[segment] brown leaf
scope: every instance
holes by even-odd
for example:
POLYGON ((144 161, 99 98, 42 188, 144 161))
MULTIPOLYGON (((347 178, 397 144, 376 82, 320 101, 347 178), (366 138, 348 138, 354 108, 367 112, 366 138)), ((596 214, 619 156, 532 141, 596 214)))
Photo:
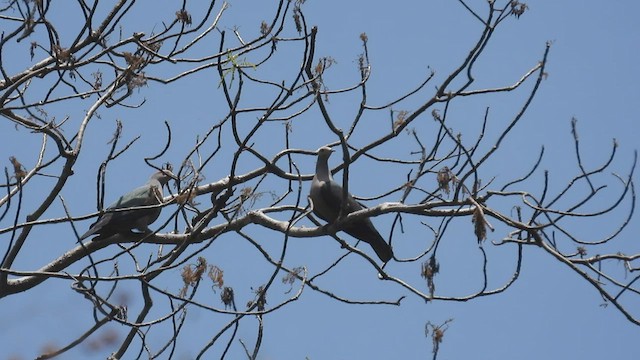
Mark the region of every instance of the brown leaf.
POLYGON ((484 214, 480 206, 476 206, 476 208, 473 214, 472 221, 474 225, 474 232, 477 237, 479 243, 486 239, 487 229, 486 231, 487 223, 484 214))
POLYGON ((430 291, 430 295, 433 296, 435 292, 435 284, 434 279, 435 275, 439 272, 439 264, 436 260, 435 256, 431 256, 431 258, 423 263, 422 266, 421 276, 427 280, 427 285, 430 291))
POLYGON ((520 2, 516 0, 512 0, 510 4, 511 6, 511 14, 518 18, 526 12, 524 11, 528 10, 528 8, 527 4, 520 2))
POLYGON ((213 281, 214 285, 221 289, 224 285, 224 271, 218 267, 214 265, 211 265, 208 272, 208 277, 213 281))
POLYGON ((175 13, 176 15, 176 19, 186 25, 191 25, 192 23, 192 18, 190 14, 184 9, 181 9, 175 13))
POLYGON ((69 49, 63 48, 62 47, 58 45, 54 45, 53 47, 54 53, 57 59, 60 63, 67 63, 71 58, 71 53, 69 49))
POLYGON ((123 52, 123 56, 128 65, 129 65, 131 69, 137 69, 141 66, 143 62, 143 58, 141 56, 133 54, 129 52, 123 52))
POLYGON ((260 33, 264 36, 266 36, 271 31, 271 27, 264 21, 262 21, 260 27, 260 33))
POLYGON ((27 173, 24 168, 22 164, 13 156, 12 156, 8 158, 12 164, 14 168, 14 173, 13 177, 15 178, 17 182, 21 182, 27 175, 27 173))
POLYGON ((445 166, 438 172, 437 176, 437 180, 440 191, 441 190, 447 194, 451 193, 450 192, 450 188, 449 184, 452 180, 452 174, 450 170, 447 166, 445 166))
POLYGON ((403 111, 398 111, 396 118, 396 119, 393 124, 394 131, 396 131, 405 123, 407 115, 408 115, 408 111, 407 111, 401 110, 403 111))
POLYGON ((221 300, 225 306, 225 309, 230 306, 234 303, 234 293, 232 288, 230 287, 225 287, 222 292, 221 295, 221 300))

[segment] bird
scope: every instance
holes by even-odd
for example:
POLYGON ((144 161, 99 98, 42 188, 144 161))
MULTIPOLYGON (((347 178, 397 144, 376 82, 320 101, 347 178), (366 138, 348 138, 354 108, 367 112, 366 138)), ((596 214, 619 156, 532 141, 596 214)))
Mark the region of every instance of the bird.
POLYGON ((115 202, 109 206, 103 214, 99 216, 96 222, 91 225, 87 232, 80 237, 80 241, 96 234, 100 235, 92 240, 98 240, 105 239, 116 234, 133 234, 132 229, 136 229, 146 233, 152 233, 148 226, 156 220, 159 216, 161 211, 160 207, 145 209, 135 209, 119 211, 110 211, 112 210, 123 209, 135 207, 157 205, 162 203, 163 193, 162 188, 167 184, 170 179, 176 179, 175 175, 169 170, 162 170, 154 173, 146 184, 135 189, 123 195, 115 202))
MULTIPOLYGON (((317 150, 317 155, 316 172, 313 178, 309 196, 313 204, 313 212, 315 215, 329 223, 335 222, 339 215, 343 201, 343 187, 336 183, 333 179, 328 167, 328 160, 334 150, 327 146, 323 146, 317 150)), ((393 250, 376 229, 369 218, 362 218, 348 223, 343 226, 342 230, 353 237, 369 244, 381 260, 386 263, 393 257, 393 250)), ((365 209, 362 205, 355 200, 351 194, 346 193, 346 215, 350 213, 365 209)))

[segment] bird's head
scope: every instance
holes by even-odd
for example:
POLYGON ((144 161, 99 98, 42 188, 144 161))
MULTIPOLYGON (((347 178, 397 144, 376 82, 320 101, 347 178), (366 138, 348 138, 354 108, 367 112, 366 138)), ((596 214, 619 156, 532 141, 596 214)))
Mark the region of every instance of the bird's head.
POLYGON ((324 147, 320 147, 317 151, 319 157, 328 159, 330 156, 335 150, 327 146, 322 146, 324 147))
POLYGON ((165 169, 158 171, 152 175, 152 179, 154 179, 161 183, 160 184, 164 186, 165 185, 172 179, 177 181, 177 176, 173 174, 170 170, 166 169, 165 169))

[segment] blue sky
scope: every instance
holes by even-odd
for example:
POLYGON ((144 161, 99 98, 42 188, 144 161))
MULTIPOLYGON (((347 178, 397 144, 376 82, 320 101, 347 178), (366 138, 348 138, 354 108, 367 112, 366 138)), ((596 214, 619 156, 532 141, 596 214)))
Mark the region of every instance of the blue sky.
MULTIPOLYGON (((266 317, 261 359, 430 359, 432 341, 424 336, 425 322, 437 324, 453 319, 439 352, 439 359, 600 359, 605 358, 632 359, 639 351, 640 328, 630 323, 613 306, 602 307, 603 300, 591 286, 539 249, 526 247, 520 279, 505 293, 464 302, 425 303, 397 285, 377 280, 376 270, 354 255, 318 283, 341 296, 359 300, 395 300, 407 294, 400 307, 376 305, 357 306, 338 303, 307 288, 299 300, 266 317)), ((497 156, 482 170, 483 179, 501 184, 527 172, 543 144, 547 153, 540 168, 550 170, 551 188, 558 191, 577 171, 570 130, 570 118, 577 117, 583 154, 593 168, 606 158, 614 137, 619 143, 618 156, 610 172, 628 174, 639 133, 640 28, 636 20, 640 7, 635 1, 593 2, 531 0, 528 11, 519 19, 508 19, 497 32, 476 69, 476 88, 511 85, 540 60, 547 41, 552 42, 547 71, 548 75, 522 122, 515 128, 497 156)), ((370 104, 382 104, 417 86, 432 68, 436 73, 434 85, 458 64, 479 35, 482 26, 456 1, 397 1, 392 4, 363 1, 308 0, 303 8, 308 24, 318 25, 318 56, 331 56, 336 62, 323 77, 330 90, 351 86, 358 79, 357 56, 361 52, 359 34, 367 33, 372 73, 368 87, 370 104)), ((101 119, 94 119, 87 135, 92 147, 81 156, 64 196, 75 216, 95 211, 95 176, 99 164, 107 153, 116 118, 124 122, 124 139, 143 135, 129 154, 110 165, 106 202, 144 182, 150 173, 141 159, 162 149, 165 119, 173 126, 173 146, 162 160, 179 164, 197 136, 226 114, 215 73, 210 70, 167 87, 152 83, 138 91, 133 100, 147 99, 141 109, 101 109, 101 119)), ((64 345, 91 325, 90 304, 69 289, 69 281, 50 280, 32 291, 2 299, 0 345, 5 354, 31 359, 47 344, 64 345)), ((440 252, 441 274, 437 279, 437 294, 460 297, 479 290, 481 260, 468 218, 452 228, 440 252)), ((255 260, 258 256, 250 244, 228 235, 203 252, 208 261, 224 269, 227 284, 234 287, 240 309, 251 297, 251 287, 260 286, 272 268, 255 260)), ((487 144, 492 144, 500 128, 521 105, 529 86, 512 94, 464 99, 452 109, 450 126, 474 139, 486 107, 492 109, 487 144)), ((18 269, 34 270, 75 243, 69 225, 34 229, 32 249, 17 261, 18 269)), ((288 266, 307 266, 312 275, 320 271, 345 252, 334 240, 326 238, 289 240, 288 266)), ((372 196, 399 182, 406 175, 364 161, 350 168, 350 189, 360 196, 372 196)), ((176 359, 190 359, 228 318, 193 308, 176 359)), ((222 27, 228 31, 235 27, 248 39, 258 31, 258 24, 273 12, 270 2, 235 1, 223 17, 222 27)), ((39 139, 7 122, 0 123, 0 153, 4 159, 13 154, 29 167, 39 139)), ((292 146, 311 150, 336 140, 313 112, 292 123, 292 146)), ((512 274, 516 251, 510 246, 495 247, 489 242, 507 235, 496 230, 484 245, 489 259, 490 287, 500 287, 512 274)), ((601 220, 570 223, 572 228, 587 241, 612 231, 630 204, 626 201, 619 212, 601 220)), ((347 127, 357 109, 356 96, 333 96, 327 105, 339 125, 347 127)), ((129 27, 137 20, 148 34, 174 15, 174 5, 157 8, 143 18, 124 18, 129 27)), ((282 124, 267 127, 254 146, 269 155, 282 150, 282 124)), ((636 217, 608 251, 640 252, 637 236, 640 226, 636 217)), ((418 223, 397 238, 396 256, 409 256, 415 242, 429 236, 418 223)), ((390 263, 386 269, 426 291, 419 275, 419 263, 390 263)), ((269 251, 279 252, 282 236, 259 229, 249 230, 269 251)), ((50 110, 61 118, 69 112, 71 130, 88 105, 76 104, 50 110)), ((388 129, 370 125, 353 137, 356 146, 365 144, 388 129)), ((217 181, 229 173, 223 157, 204 171, 208 181, 217 181)), ((159 286, 175 292, 180 285, 180 275, 176 269, 160 279, 159 286)), ((255 321, 247 318, 237 337, 252 345, 255 338, 255 321)), ((140 306, 137 284, 124 285, 123 296, 129 294, 130 315, 140 306)), ((400 153, 411 149, 409 137, 402 137, 379 152, 400 153)), ((260 72, 273 80, 284 80, 291 72, 275 65, 260 72)), ((298 66, 296 49, 281 46, 280 61, 298 66)), ((427 92, 402 104, 397 110, 412 110, 432 93, 427 92)), ((268 299, 270 305, 287 298, 285 285, 278 285, 268 299)), ((304 174, 313 172, 314 157, 295 158, 304 174)), ((382 233, 390 231, 392 215, 373 219, 382 233)), ((427 113, 418 125, 426 140, 433 121, 427 113)), ((370 113, 369 124, 384 124, 389 112, 370 113)), ((91 355, 83 345, 63 358, 84 358, 91 355)), ((248 94, 245 106, 264 103, 264 94, 248 94)), ((529 191, 540 191, 540 175, 527 183, 529 191)), ((236 340, 231 358, 242 358, 242 349, 236 340)), ((104 347, 92 358, 105 358, 114 348, 104 347)), ((26 193, 26 205, 39 193, 35 186, 26 193)), ((202 292, 219 308, 218 293, 202 292)), ((18 68, 26 61, 17 55, 8 61, 18 68)), ((242 172, 256 167, 255 161, 241 162, 242 172)), ((164 332, 153 332, 150 344, 158 344, 164 332)), ((640 309, 638 298, 626 302, 632 311, 640 309)), ((124 335, 125 328, 112 324, 106 329, 124 335)), ((48 217, 62 216, 61 206, 55 205, 48 217)), ((341 159, 337 153, 329 163, 335 167, 341 159)), ((91 223, 87 221, 76 224, 81 232, 91 223)), ((473 1, 477 9, 484 9, 484 1, 473 1)), ((219 350, 213 349, 209 358, 218 358, 219 350)), ((208 205, 208 196, 202 196, 203 207, 208 205)), ((2 234, 0 242, 7 242, 7 234, 2 234)), ((594 205, 607 203, 599 197, 594 205)))

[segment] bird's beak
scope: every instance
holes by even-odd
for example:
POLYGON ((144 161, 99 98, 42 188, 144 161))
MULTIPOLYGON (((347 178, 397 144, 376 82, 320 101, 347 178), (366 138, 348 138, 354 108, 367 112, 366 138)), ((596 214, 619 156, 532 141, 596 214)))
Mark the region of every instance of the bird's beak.
POLYGON ((328 152, 330 154, 334 152, 335 152, 335 150, 327 146, 322 146, 324 147, 319 148, 316 152, 318 155, 323 152, 326 153, 328 152))
POLYGON ((172 179, 176 181, 178 181, 179 180, 177 176, 171 171, 167 169, 163 169, 165 170, 162 170, 164 174, 171 178, 172 179))

